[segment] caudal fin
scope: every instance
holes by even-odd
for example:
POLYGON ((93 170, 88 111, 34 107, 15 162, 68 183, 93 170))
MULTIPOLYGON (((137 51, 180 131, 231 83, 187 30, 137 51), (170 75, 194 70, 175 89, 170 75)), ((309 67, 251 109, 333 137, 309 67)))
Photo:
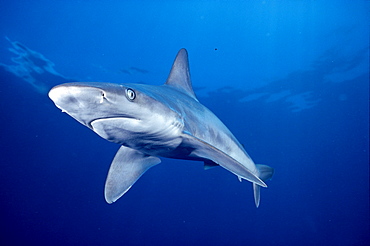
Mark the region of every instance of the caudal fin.
MULTIPOLYGON (((259 170, 259 173, 258 177, 264 181, 271 179, 274 173, 274 169, 266 165, 258 164, 256 164, 257 169, 259 170)), ((258 184, 254 183, 253 184, 253 189, 255 204, 258 209, 260 202, 260 187, 258 184)))

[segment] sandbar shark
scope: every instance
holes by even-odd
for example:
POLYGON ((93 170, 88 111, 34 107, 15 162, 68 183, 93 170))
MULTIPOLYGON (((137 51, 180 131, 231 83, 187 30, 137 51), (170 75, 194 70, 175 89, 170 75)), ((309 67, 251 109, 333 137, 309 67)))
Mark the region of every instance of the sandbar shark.
POLYGON ((274 170, 268 166, 255 164, 243 147, 229 130, 213 113, 198 101, 192 87, 189 68, 188 55, 186 49, 181 49, 178 53, 173 64, 168 78, 165 84, 159 86, 143 84, 122 84, 82 82, 60 84, 50 90, 49 96, 58 108, 92 130, 104 139, 119 144, 120 147, 111 164, 105 184, 104 194, 107 203, 113 203, 128 191, 144 172, 161 162, 160 157, 200 161, 204 162, 205 168, 219 165, 237 176, 239 181, 246 180, 252 182, 253 186, 255 204, 258 208, 260 201, 260 187, 268 187, 264 182, 272 177, 274 170))

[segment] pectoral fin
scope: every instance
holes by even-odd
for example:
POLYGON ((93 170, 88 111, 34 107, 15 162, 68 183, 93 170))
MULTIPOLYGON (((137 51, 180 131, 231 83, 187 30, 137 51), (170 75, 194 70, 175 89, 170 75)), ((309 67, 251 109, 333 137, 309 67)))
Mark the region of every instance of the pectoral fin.
POLYGON ((143 173, 151 167, 161 162, 159 158, 153 156, 149 156, 139 151, 123 146, 121 146, 114 158, 109 170, 105 185, 105 199, 109 204, 114 202, 127 192, 131 187, 140 177, 143 173))
POLYGON ((193 147, 194 149, 191 154, 191 155, 202 158, 210 160, 238 176, 240 180, 242 178, 263 187, 268 187, 257 175, 253 173, 239 162, 230 156, 213 146, 185 132, 182 134, 183 139, 183 143, 193 147))

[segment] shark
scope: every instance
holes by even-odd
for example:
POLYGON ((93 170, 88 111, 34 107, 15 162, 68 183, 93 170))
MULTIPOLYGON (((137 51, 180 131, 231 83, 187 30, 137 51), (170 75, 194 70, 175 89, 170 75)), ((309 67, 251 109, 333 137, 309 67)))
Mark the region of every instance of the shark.
POLYGON ((260 204, 260 187, 267 187, 265 182, 273 177, 274 169, 266 165, 260 164, 255 164, 242 145, 216 115, 199 102, 194 92, 190 76, 188 53, 185 49, 181 49, 175 59, 166 82, 161 85, 135 84, 131 83, 123 84, 96 82, 75 82, 58 85, 52 88, 48 93, 49 97, 57 107, 85 126, 89 128, 101 137, 120 146, 110 166, 105 184, 104 193, 106 202, 110 204, 121 198, 147 170, 161 162, 161 157, 197 161, 203 162, 206 169, 216 166, 220 166, 238 177, 240 182, 244 180, 251 182, 253 186, 254 201, 257 208, 260 204))

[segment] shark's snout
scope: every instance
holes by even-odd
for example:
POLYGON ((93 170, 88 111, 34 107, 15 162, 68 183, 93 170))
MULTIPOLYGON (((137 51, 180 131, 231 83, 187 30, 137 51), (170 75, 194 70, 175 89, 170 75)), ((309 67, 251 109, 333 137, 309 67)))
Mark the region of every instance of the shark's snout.
POLYGON ((54 102, 56 106, 64 111, 68 112, 72 110, 80 109, 84 109, 86 107, 101 103, 104 97, 105 93, 99 88, 88 86, 78 83, 68 83, 66 84, 58 85, 50 90, 48 95, 50 99, 54 102))
POLYGON ((67 87, 63 86, 56 86, 50 90, 48 94, 49 98, 53 101, 56 106, 64 112, 65 112, 65 109, 63 109, 62 105, 66 98, 66 94, 67 96, 69 94, 69 90, 67 87))
POLYGON ((57 86, 53 88, 49 91, 48 95, 49 97, 54 103, 60 100, 61 96, 64 94, 65 88, 60 86, 57 86))

